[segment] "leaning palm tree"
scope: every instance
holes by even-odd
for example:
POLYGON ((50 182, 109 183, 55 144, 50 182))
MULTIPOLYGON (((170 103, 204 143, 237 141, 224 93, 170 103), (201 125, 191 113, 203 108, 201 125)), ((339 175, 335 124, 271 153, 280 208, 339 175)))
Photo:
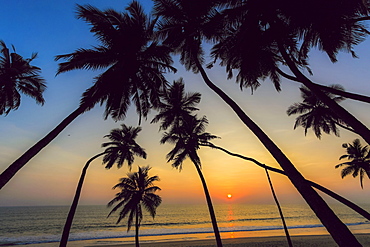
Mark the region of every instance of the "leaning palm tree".
POLYGON ((63 247, 67 246, 68 239, 73 220, 77 207, 86 173, 89 166, 92 161, 101 156, 103 156, 103 163, 106 169, 110 169, 116 163, 118 168, 121 168, 126 160, 129 169, 131 170, 132 165, 134 161, 134 156, 142 157, 142 158, 146 159, 146 152, 135 140, 141 130, 141 127, 133 127, 122 124, 120 129, 118 128, 111 130, 109 135, 103 136, 110 139, 110 142, 103 143, 102 146, 106 148, 105 151, 94 156, 88 160, 82 170, 82 171, 71 207, 70 208, 63 231, 59 247, 63 247))
POLYGON ((190 159, 194 165, 201 180, 207 203, 214 232, 217 244, 217 246, 222 246, 222 243, 212 203, 211 197, 209 193, 205 179, 201 170, 201 162, 197 152, 201 145, 210 144, 210 140, 217 138, 217 137, 205 131, 205 127, 209 123, 205 116, 199 120, 195 115, 191 118, 189 118, 181 126, 173 127, 167 132, 165 132, 160 142, 163 144, 166 143, 173 143, 174 147, 167 155, 168 162, 173 161, 172 166, 181 171, 183 162, 186 158, 190 158, 190 159))
POLYGON ((90 5, 82 6, 77 4, 77 17, 87 22, 91 26, 90 30, 99 41, 99 45, 88 49, 81 48, 70 54, 57 56, 56 60, 67 60, 59 64, 58 74, 77 69, 104 70, 101 74, 95 77, 93 85, 83 93, 80 106, 48 134, 33 146, 9 166, 0 176, 0 189, 31 159, 54 139, 67 126, 80 115, 94 107, 97 103, 105 104, 105 119, 109 116, 116 120, 123 120, 132 100, 140 117, 146 117, 150 108, 158 106, 160 93, 167 83, 163 75, 164 71, 174 71, 175 69, 171 66, 172 60, 169 53, 170 49, 153 41, 153 30, 155 21, 147 16, 138 2, 134 1, 128 5, 125 12, 120 12, 110 9, 102 11, 90 5))
MULTIPOLYGON (((327 204, 311 186, 283 152, 279 148, 255 122, 242 110, 240 106, 221 89, 214 84, 209 78, 202 64, 204 60, 203 54, 202 41, 206 39, 212 40, 228 37, 227 34, 233 34, 232 25, 228 28, 218 28, 225 18, 220 18, 219 12, 215 10, 215 6, 221 6, 228 2, 233 2, 238 4, 251 3, 256 3, 256 1, 226 1, 208 0, 204 1, 176 0, 154 0, 154 13, 160 18, 158 24, 158 38, 164 40, 164 43, 172 47, 176 53, 180 55, 180 60, 188 70, 192 70, 200 73, 206 85, 218 95, 219 95, 224 102, 230 106, 244 124, 252 131, 280 165, 286 173, 289 179, 330 233, 338 244, 359 246, 359 244, 347 227, 334 213, 327 204), (217 5, 220 1, 221 5, 217 5)), ((273 64, 283 60, 274 56, 274 52, 265 52, 260 55, 257 54, 256 58, 268 58, 266 64, 263 59, 257 68, 263 71, 250 70, 251 77, 247 80, 255 83, 257 78, 271 77, 275 83, 276 88, 279 89, 278 67, 273 64), (270 67, 270 71, 265 69, 270 67)), ((264 49, 269 47, 264 38, 260 38, 258 42, 252 43, 260 45, 264 49)), ((239 58, 242 53, 242 49, 237 52, 231 53, 224 52, 232 57, 239 58)), ((236 64, 243 65, 249 61, 256 62, 246 57, 240 60, 236 64)), ((238 69, 229 64, 225 64, 230 70, 234 69, 238 69)), ((240 46, 235 46, 241 48, 246 47, 245 43, 240 42, 240 46)), ((241 76, 239 82, 246 82, 241 76)), ((277 51, 278 47, 275 45, 273 50, 277 51)), ((227 44, 223 48, 228 49, 227 44)), ((235 42, 241 41, 236 38, 235 42)), ((258 23, 258 19, 254 19, 258 23)))
POLYGON ((195 106, 200 102, 201 98, 201 94, 196 92, 194 93, 186 93, 184 87, 184 83, 182 77, 178 80, 173 82, 173 84, 164 92, 159 105, 159 112, 153 119, 150 123, 156 123, 161 121, 160 130, 166 130, 171 126, 177 128, 186 122, 188 118, 192 118, 191 113, 198 110, 195 106))
POLYGON ((280 67, 286 65, 293 75, 286 77, 301 83, 311 90, 322 102, 333 110, 349 126, 370 143, 370 130, 350 113, 327 96, 321 87, 311 81, 301 70, 305 68, 312 73, 308 66, 308 53, 313 48, 317 48, 327 53, 332 62, 337 61, 337 54, 342 51, 349 51, 355 56, 353 47, 363 41, 369 33, 361 22, 365 18, 369 19, 368 13, 368 3, 360 0, 347 0, 338 2, 335 6, 321 1, 312 1, 307 5, 303 5, 295 1, 273 1, 269 0, 259 1, 229 1, 225 2, 236 2, 234 11, 225 11, 225 18, 230 21, 224 21, 225 35, 221 36, 213 52, 214 58, 219 58, 230 74, 238 70, 237 80, 244 86, 259 86, 259 80, 270 76, 275 85, 279 85, 280 75, 285 76, 280 67), (331 30, 329 33, 323 30, 331 30), (305 13, 315 13, 309 15, 305 13))
POLYGON ((139 167, 138 172, 130 173, 129 172, 128 177, 121 178, 119 183, 114 186, 113 189, 118 188, 122 190, 116 194, 115 198, 108 203, 109 208, 110 207, 117 203, 108 215, 108 217, 114 212, 121 208, 117 222, 117 224, 128 215, 127 231, 131 230, 131 225, 135 224, 135 239, 136 247, 139 247, 139 228, 143 217, 142 210, 142 206, 148 211, 153 218, 155 217, 157 207, 161 204, 162 198, 154 192, 161 190, 158 186, 153 185, 154 181, 159 181, 159 177, 155 176, 149 177, 148 173, 151 168, 148 166, 144 167, 139 167))
POLYGON ((347 154, 343 155, 339 158, 340 160, 347 158, 349 161, 341 163, 335 166, 335 168, 346 166, 342 169, 341 174, 342 178, 346 177, 346 176, 351 174, 355 179, 359 175, 361 188, 363 189, 363 179, 366 174, 370 180, 370 151, 368 146, 362 146, 359 139, 355 139, 352 144, 347 142, 341 146, 346 149, 347 154))
POLYGON ((35 99, 36 103, 40 104, 44 104, 43 92, 45 91, 46 87, 45 80, 40 76, 41 68, 29 64, 37 57, 37 53, 33 53, 31 58, 26 59, 16 53, 14 46, 13 47, 13 52, 10 52, 4 41, 0 40, 0 115, 7 114, 11 111, 19 108, 21 101, 21 93, 35 99))
MULTIPOLYGON (((297 117, 295 122, 294 129, 295 129, 299 126, 303 126, 306 136, 308 128, 312 128, 316 136, 320 139, 323 132, 328 134, 332 133, 339 137, 339 129, 336 127, 339 126, 350 131, 354 132, 354 130, 347 126, 345 122, 336 115, 334 111, 317 98, 309 89, 304 86, 300 88, 301 94, 303 101, 302 103, 295 103, 288 108, 287 113, 289 116, 295 114, 302 114, 297 117)), ((327 92, 326 94, 333 100, 337 103, 345 99, 342 97, 336 96, 327 92)), ((336 85, 330 86, 339 90, 343 90, 342 86, 336 85)))
POLYGON ((288 242, 288 246, 291 247, 293 246, 288 229, 283 213, 280 203, 278 199, 274 188, 272 182, 267 168, 265 168, 266 175, 268 180, 271 192, 276 205, 278 209, 279 214, 282 221, 283 226, 287 241, 288 242))

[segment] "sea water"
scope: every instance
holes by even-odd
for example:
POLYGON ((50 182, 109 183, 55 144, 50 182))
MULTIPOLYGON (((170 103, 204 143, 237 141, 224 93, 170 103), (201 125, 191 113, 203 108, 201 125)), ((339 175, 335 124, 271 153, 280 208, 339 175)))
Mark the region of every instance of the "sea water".
MULTIPOLYGON (((70 206, 40 206, 38 207, 0 207, 0 246, 38 244, 59 242, 67 214, 70 206)), ((153 219, 145 213, 140 229, 140 237, 154 240, 163 237, 178 236, 176 240, 192 239, 194 235, 208 234, 209 237, 213 233, 207 205, 161 205, 157 210, 157 216, 153 219)), ((277 230, 281 230, 281 235, 283 234, 282 223, 275 205, 246 205, 225 204, 214 206, 221 234, 230 233, 226 236, 233 237, 235 233, 243 233, 264 232, 264 236, 275 235, 277 230)), ((126 218, 117 225, 118 212, 107 218, 110 209, 105 206, 78 206, 71 231, 69 241, 101 239, 108 240, 118 238, 133 242, 134 233, 134 225, 128 233, 126 218)), ((308 234, 318 228, 322 228, 322 225, 307 205, 284 205, 283 210, 286 222, 290 230, 299 229, 304 230, 308 234)), ((370 222, 347 207, 339 205, 330 205, 340 219, 351 228, 359 229, 370 234, 370 222)), ((365 210, 370 211, 370 205, 361 205, 365 210)))

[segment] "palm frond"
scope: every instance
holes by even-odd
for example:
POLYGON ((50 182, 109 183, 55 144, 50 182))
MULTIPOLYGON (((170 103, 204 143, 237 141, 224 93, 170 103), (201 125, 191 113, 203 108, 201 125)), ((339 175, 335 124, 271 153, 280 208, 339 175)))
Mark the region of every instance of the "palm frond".
POLYGON ((160 181, 158 176, 149 177, 148 172, 152 169, 148 166, 143 167, 139 167, 137 172, 128 173, 126 177, 121 178, 119 183, 112 188, 120 188, 121 192, 117 194, 115 198, 109 202, 108 206, 112 206, 116 203, 118 203, 112 210, 108 216, 122 207, 117 222, 118 224, 123 218, 127 217, 127 231, 130 230, 136 216, 138 217, 139 222, 136 226, 138 228, 143 217, 141 206, 142 203, 145 209, 154 217, 156 212, 156 208, 160 205, 161 201, 161 197, 153 193, 161 189, 156 186, 152 186, 154 181, 160 181))
POLYGON ((349 166, 345 167, 344 169, 342 169, 341 173, 341 177, 343 178, 352 173, 354 173, 354 171, 355 171, 353 167, 349 166))
POLYGON ((14 46, 12 45, 14 52, 10 52, 4 41, 0 41, 0 85, 2 85, 0 88, 0 115, 4 114, 6 115, 10 113, 10 111, 18 109, 21 103, 21 94, 31 97, 39 104, 43 105, 45 101, 43 95, 46 88, 46 81, 40 76, 41 68, 31 65, 30 62, 37 57, 37 53, 33 53, 30 58, 24 58, 20 55, 16 53, 14 46))
MULTIPOLYGON (((305 87, 301 87, 300 89, 303 102, 301 103, 295 103, 288 108, 287 115, 302 114, 297 117, 295 122, 294 129, 300 126, 304 127, 306 136, 308 129, 312 128, 317 138, 321 138, 323 132, 327 134, 332 133, 339 137, 339 130, 337 126, 338 125, 345 128, 346 125, 345 122, 338 117, 335 112, 334 112, 314 95, 309 89, 305 87)), ((344 99, 341 97, 337 97, 330 93, 326 92, 327 95, 336 102, 339 102, 344 99)), ((331 87, 340 90, 345 90, 339 85, 331 85, 331 87)))
POLYGON ((346 149, 347 154, 341 156, 340 159, 346 158, 348 161, 342 163, 335 166, 337 168, 344 165, 346 166, 342 171, 342 178, 350 174, 354 177, 360 176, 360 184, 363 189, 363 178, 366 173, 370 179, 370 163, 369 156, 370 158, 368 146, 362 146, 359 139, 355 139, 352 143, 345 143, 341 146, 346 149))
POLYGON ((104 136, 105 137, 110 139, 110 142, 106 142, 101 145, 105 148, 105 154, 103 157, 103 164, 105 164, 105 168, 110 169, 115 163, 119 169, 126 161, 130 170, 134 160, 134 156, 141 157, 145 159, 147 155, 145 151, 135 140, 142 129, 140 127, 136 127, 128 126, 122 123, 121 128, 116 128, 111 130, 109 134, 104 136))

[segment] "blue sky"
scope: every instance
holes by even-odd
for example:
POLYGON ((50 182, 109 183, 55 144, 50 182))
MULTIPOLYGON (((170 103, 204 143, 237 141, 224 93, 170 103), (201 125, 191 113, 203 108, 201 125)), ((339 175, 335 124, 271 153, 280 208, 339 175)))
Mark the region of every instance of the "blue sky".
MULTIPOLYGON (((55 76, 57 65, 54 56, 72 52, 79 47, 87 48, 97 43, 85 23, 75 18, 75 4, 89 4, 103 9, 110 7, 122 11, 129 1, 45 1, 9 0, 0 9, 0 37, 9 47, 12 43, 19 54, 27 58, 35 51, 40 55, 32 63, 42 68, 42 76, 47 80, 48 88, 45 94, 45 106, 36 105, 32 99, 23 96, 21 107, 7 116, 0 116, 0 172, 28 148, 41 138, 77 107, 82 92, 90 86, 93 78, 99 72, 83 71, 74 71, 55 76)), ((325 135, 318 141, 310 131, 305 138, 302 127, 293 131, 294 119, 285 114, 287 107, 300 99, 298 83, 282 80, 282 93, 277 93, 269 81, 263 82, 261 86, 252 96, 250 90, 240 91, 238 85, 231 80, 227 81, 224 69, 216 66, 209 73, 210 78, 236 100, 239 104, 281 148, 305 176, 357 202, 366 202, 370 195, 368 179, 365 180, 365 189, 361 190, 358 179, 351 178, 341 179, 339 170, 333 169, 344 152, 340 144, 351 141, 357 136, 342 130, 341 138, 325 135)), ((120 122, 103 119, 103 109, 97 106, 77 119, 46 148, 26 165, 0 192, 0 206, 13 205, 65 205, 70 203, 82 167, 89 158, 102 151, 100 147, 104 136, 113 128, 119 127, 120 122)), ((202 149, 200 153, 206 178, 215 201, 222 204, 228 193, 233 194, 234 202, 253 203, 273 203, 263 169, 223 154, 218 151, 202 149)), ((220 137, 215 143, 228 149, 257 159, 272 166, 279 167, 270 155, 222 101, 207 88, 199 76, 185 71, 177 61, 178 74, 167 74, 168 81, 183 77, 188 91, 197 91, 203 94, 199 115, 207 115, 210 122, 208 131, 220 137)), ((172 146, 159 144, 158 125, 149 125, 152 114, 144 124, 138 141, 148 152, 148 160, 137 159, 137 165, 151 165, 153 174, 163 178, 159 185, 163 189, 161 193, 166 203, 204 202, 203 193, 195 169, 189 161, 185 162, 183 171, 179 172, 166 163, 165 156, 172 146)), ((370 95, 369 76, 370 43, 367 41, 355 48, 360 59, 353 59, 348 53, 340 54, 338 63, 332 65, 326 55, 318 51, 311 52, 310 63, 314 73, 313 80, 326 85, 337 83, 342 84, 348 91, 370 95)), ((127 168, 104 170, 99 159, 89 170, 81 200, 81 204, 105 204, 115 195, 111 187, 128 172, 127 168)), ((277 194, 286 202, 303 202, 288 180, 280 175, 273 174, 272 177, 277 186, 277 194)), ((370 118, 367 104, 347 100, 342 105, 369 126, 370 118)), ((139 120, 131 108, 125 124, 136 126, 139 120)), ((149 12, 152 1, 141 1, 149 12)))

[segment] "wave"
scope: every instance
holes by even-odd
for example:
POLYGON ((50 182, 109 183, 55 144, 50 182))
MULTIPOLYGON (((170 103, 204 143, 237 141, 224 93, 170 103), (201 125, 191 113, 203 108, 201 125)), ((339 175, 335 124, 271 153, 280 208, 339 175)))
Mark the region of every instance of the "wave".
MULTIPOLYGON (((158 229, 147 229, 140 231, 140 237, 146 237, 182 235, 201 234, 213 233, 212 228, 180 228, 162 228, 158 229)), ((4 237, 0 237, 0 246, 12 246, 34 244, 39 244, 59 242, 60 240, 60 235, 42 235, 38 236, 4 237)), ((88 232, 74 233, 70 234, 69 241, 79 241, 100 239, 129 238, 134 237, 134 232, 101 231, 92 231, 88 232)), ((282 226, 240 226, 231 228, 227 227, 220 227, 219 229, 221 233, 234 232, 245 232, 262 231, 279 230, 283 229, 282 226)), ((310 224, 308 225, 297 225, 287 227, 290 229, 306 229, 323 227, 323 224, 310 224)), ((348 226, 370 224, 369 222, 356 222, 354 223, 345 224, 348 226)))
MULTIPOLYGON (((212 222, 208 219, 207 221, 189 222, 160 222, 146 223, 142 223, 141 226, 149 226, 147 227, 154 226, 170 226, 191 225, 197 225, 208 224, 212 222)), ((279 220, 282 218, 278 217, 272 217, 270 218, 245 218, 239 219, 233 220, 235 219, 227 220, 218 220, 219 225, 221 223, 239 222, 260 221, 270 221, 279 220)), ((103 226, 99 225, 93 226, 90 227, 93 228, 98 228, 102 227, 107 228, 113 228, 122 227, 122 225, 107 224, 103 226)), ((285 217, 285 219, 293 219, 296 217, 285 217)))
MULTIPOLYGON (((230 220, 231 222, 238 221, 244 222, 249 221, 266 221, 279 220, 282 218, 278 217, 272 217, 268 218, 247 218, 234 220, 230 220)), ((294 219, 297 217, 283 217, 286 219, 294 219)))

